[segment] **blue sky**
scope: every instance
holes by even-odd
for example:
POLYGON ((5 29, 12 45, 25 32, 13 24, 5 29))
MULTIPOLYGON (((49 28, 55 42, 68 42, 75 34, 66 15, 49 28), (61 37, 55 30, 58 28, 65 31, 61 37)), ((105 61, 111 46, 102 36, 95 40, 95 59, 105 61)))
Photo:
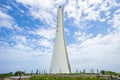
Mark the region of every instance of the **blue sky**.
POLYGON ((119 68, 120 68, 120 33, 120 1, 118 0, 11 0, 13 1, 7 0, 0 0, 0 73, 3 73, 20 70, 28 72, 38 69, 42 72, 44 70, 49 71, 51 59, 54 47, 55 39, 56 27, 56 23, 57 9, 59 5, 62 5, 64 12, 64 23, 65 33, 67 48, 68 53, 71 66, 72 72, 75 72, 75 70, 81 71, 84 69, 89 72, 92 68, 96 70, 96 69, 103 70, 110 70, 118 72, 120 72, 119 68))

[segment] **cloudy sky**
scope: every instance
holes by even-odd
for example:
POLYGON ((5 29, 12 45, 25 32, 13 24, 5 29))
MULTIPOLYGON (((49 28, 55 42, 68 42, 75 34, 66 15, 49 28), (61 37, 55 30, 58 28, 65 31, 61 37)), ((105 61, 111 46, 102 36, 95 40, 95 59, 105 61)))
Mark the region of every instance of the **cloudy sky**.
POLYGON ((80 71, 84 69, 88 71, 93 68, 93 69, 106 70, 110 70, 118 72, 120 72, 120 0, 0 0, 0 73, 4 73, 19 70, 21 70, 29 72, 32 70, 35 72, 36 69, 49 71, 51 59, 54 47, 56 28, 56 19, 57 9, 59 5, 62 5, 64 12, 64 23, 65 33, 67 48, 68 53, 72 71, 73 73, 76 69, 80 71))

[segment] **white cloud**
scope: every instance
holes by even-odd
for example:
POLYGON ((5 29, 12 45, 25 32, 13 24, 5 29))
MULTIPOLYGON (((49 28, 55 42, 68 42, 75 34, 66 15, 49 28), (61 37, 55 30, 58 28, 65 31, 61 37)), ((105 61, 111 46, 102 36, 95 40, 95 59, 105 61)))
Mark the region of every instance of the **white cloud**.
POLYGON ((19 35, 15 35, 14 37, 13 35, 13 40, 14 40, 18 43, 26 43, 26 41, 27 41, 25 36, 19 35))
POLYGON ((54 2, 54 4, 58 5, 62 5, 61 6, 65 4, 67 1, 68 0, 53 0, 54 2))
POLYGON ((46 39, 40 39, 39 42, 40 46, 48 48, 51 48, 49 49, 53 48, 53 42, 46 39))
POLYGON ((82 42, 92 37, 94 35, 90 34, 86 34, 85 32, 76 32, 74 33, 74 37, 78 42, 81 41, 82 42))
POLYGON ((17 30, 22 31, 22 30, 16 23, 13 17, 9 15, 5 12, 4 13, 1 9, 0 11, 0 27, 5 27, 13 30, 13 29, 17 30))
POLYGON ((55 36, 55 30, 53 29, 49 29, 41 28, 33 32, 29 32, 34 35, 39 35, 40 38, 34 38, 30 37, 32 38, 25 36, 27 35, 14 35, 12 38, 12 40, 16 41, 15 42, 14 46, 12 47, 16 49, 31 50, 38 49, 44 51, 45 49, 45 54, 47 52, 51 52, 53 48, 53 40, 55 36))
POLYGON ((110 14, 108 14, 108 12, 110 13, 110 11, 109 10, 114 7, 116 7, 117 3, 113 0, 85 0, 86 1, 80 0, 77 1, 73 0, 48 0, 50 1, 46 0, 40 0, 42 1, 36 0, 38 1, 30 0, 31 1, 27 0, 17 0, 18 3, 22 3, 25 7, 29 9, 30 15, 34 18, 40 19, 42 22, 46 24, 46 22, 48 26, 49 24, 49 27, 55 27, 56 21, 55 22, 56 18, 57 6, 60 5, 65 5, 64 8, 64 12, 67 13, 67 18, 73 18, 74 23, 79 25, 75 25, 80 27, 80 22, 88 20, 95 20, 93 21, 99 20, 97 21, 103 22, 110 18, 110 14), (101 17, 101 12, 105 12, 107 16, 105 18, 101 17), (45 5, 46 4, 48 5, 45 5))
POLYGON ((26 6, 31 5, 29 6, 34 7, 38 8, 36 7, 40 8, 38 7, 47 8, 51 8, 53 1, 54 0, 48 0, 50 1, 46 0, 40 0, 42 1, 38 0, 34 1, 35 0, 18 0, 16 1, 22 3, 26 6), (45 5, 46 4, 48 5, 45 5))
POLYGON ((66 14, 67 12, 67 17, 69 18, 73 18, 75 23, 79 23, 80 19, 79 18, 81 17, 81 13, 82 14, 80 9, 77 9, 77 5, 76 7, 77 3, 75 0, 69 0, 67 5, 65 6, 64 11, 66 14))
POLYGON ((55 24, 54 20, 53 22, 54 18, 53 20, 53 15, 51 15, 48 11, 40 10, 36 10, 34 8, 31 12, 31 15, 35 18, 39 19, 43 22, 45 22, 49 25, 50 25, 51 28, 51 24, 55 24))
POLYGON ((119 62, 120 58, 119 60, 120 53, 119 55, 120 49, 119 51, 120 45, 120 36, 119 38, 120 33, 118 32, 114 33, 116 34, 109 34, 105 36, 104 36, 100 34, 99 34, 95 37, 87 40, 80 44, 70 44, 68 47, 68 51, 70 58, 71 64, 74 69, 89 69, 91 68, 98 69, 96 68, 100 69, 111 70, 116 71, 118 70, 120 66, 119 66, 120 64, 119 62))
POLYGON ((13 48, 17 49, 26 50, 31 50, 31 48, 26 46, 24 45, 26 44, 17 43, 16 46, 15 44, 13 48))
POLYGON ((94 8, 95 7, 91 7, 84 11, 85 12, 83 13, 88 15, 84 18, 87 20, 94 20, 95 21, 99 19, 100 17, 100 12, 98 11, 93 10, 94 8))
POLYGON ((57 18, 55 18, 56 12, 56 10, 55 5, 53 0, 40 0, 42 1, 36 0, 38 1, 30 0, 17 0, 17 2, 22 3, 24 6, 25 4, 25 7, 29 9, 29 11, 30 15, 34 18, 42 20, 40 21, 50 26, 51 27, 53 27, 54 23, 55 25, 55 20, 53 20, 57 18))
POLYGON ((27 50, 31 50, 32 49, 30 45, 34 44, 32 42, 31 44, 27 41, 29 40, 25 37, 27 36, 19 35, 14 35, 12 38, 13 41, 14 39, 15 43, 13 46, 14 49, 27 50))
POLYGON ((70 35, 70 30, 67 28, 64 29, 65 33, 65 34, 70 35))
POLYGON ((39 29, 34 32, 33 33, 33 34, 38 35, 42 38, 37 40, 39 44, 41 47, 45 47, 47 49, 48 48, 52 50, 53 48, 53 39, 55 38, 55 34, 56 32, 54 28, 53 29, 51 28, 47 29, 45 28, 41 28, 39 29))
POLYGON ((14 24, 14 19, 6 13, 0 10, 0 27, 6 27, 12 29, 12 27, 15 23, 14 24))
POLYGON ((117 4, 116 1, 112 0, 104 0, 106 1, 102 0, 83 0, 85 1, 81 0, 76 1, 74 0, 68 0, 68 4, 66 5, 64 10, 67 15, 67 18, 73 18, 73 22, 74 20, 75 24, 79 24, 79 25, 75 25, 78 26, 79 26, 82 21, 84 22, 85 21, 89 21, 93 20, 94 21, 98 21, 103 22, 107 20, 105 19, 109 19, 111 17, 110 14, 111 13, 110 8, 111 10, 114 6, 115 8, 117 4), (105 15, 107 16, 103 18, 103 17, 100 16, 105 15), (101 14, 101 12, 105 12, 105 14, 101 14))
POLYGON ((35 34, 39 34, 38 35, 47 39, 50 40, 54 38, 55 38, 55 29, 50 28, 50 29, 41 28, 37 30, 33 33, 35 34))
POLYGON ((0 49, 4 48, 10 45, 9 44, 9 43, 3 39, 1 37, 0 39, 0 49))
POLYGON ((32 17, 36 19, 40 19, 42 23, 43 22, 45 25, 49 25, 49 27, 55 27, 56 21, 56 17, 55 17, 57 13, 57 9, 59 5, 61 5, 65 4, 67 0, 36 0, 38 1, 30 0, 17 0, 18 3, 22 3, 25 7, 29 9, 29 12, 32 17))
POLYGON ((103 18, 99 20, 101 21, 99 22, 102 22, 107 21, 105 20, 107 19, 103 18))
POLYGON ((2 5, 4 8, 1 9, 5 11, 12 10, 12 9, 10 6, 6 5, 2 5))
POLYGON ((25 11, 21 9, 18 4, 14 3, 15 2, 10 2, 12 5, 13 6, 19 11, 22 12, 18 14, 21 15, 21 13, 26 15, 26 13, 24 12, 25 11))
POLYGON ((107 22, 109 23, 107 24, 111 24, 113 28, 117 29, 115 30, 120 30, 120 10, 116 10, 113 15, 113 18, 107 22))
POLYGON ((100 4, 105 0, 87 0, 88 4, 89 5, 94 4, 92 5, 96 4, 100 4))
POLYGON ((30 50, 18 49, 14 48, 12 49, 1 49, 1 53, 0 60, 1 58, 0 62, 1 66, 0 67, 0 72, 3 73, 1 72, 7 73, 11 71, 11 72, 15 72, 19 70, 25 71, 26 69, 26 72, 31 72, 32 69, 35 73, 36 68, 37 69, 39 69, 41 71, 45 69, 48 70, 49 68, 50 63, 51 59, 51 54, 46 52, 46 54, 43 54, 43 51, 39 50, 30 50), (4 65, 1 64, 5 63, 4 64, 4 65))

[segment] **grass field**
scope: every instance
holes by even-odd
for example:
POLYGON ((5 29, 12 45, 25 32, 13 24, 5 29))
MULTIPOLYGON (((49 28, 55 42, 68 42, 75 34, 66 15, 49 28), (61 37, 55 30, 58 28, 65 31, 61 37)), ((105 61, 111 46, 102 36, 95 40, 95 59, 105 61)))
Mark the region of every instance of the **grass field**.
MULTIPOLYGON (((26 73, 25 75, 25 73, 21 76, 31 76, 31 78, 26 79, 29 80, 116 80, 120 79, 120 74, 118 73, 107 71, 103 71, 103 73, 102 74, 94 73, 79 73, 65 74, 41 74, 31 73, 33 74, 29 73, 26 73)), ((4 78, 7 78, 15 76, 20 76, 20 73, 22 72, 17 71, 18 73, 17 75, 16 72, 14 73, 0 74, 0 80, 4 80, 4 78)))
POLYGON ((34 76, 28 80, 106 80, 108 79, 102 78, 98 78, 97 76, 93 75, 37 75, 39 76, 34 76))

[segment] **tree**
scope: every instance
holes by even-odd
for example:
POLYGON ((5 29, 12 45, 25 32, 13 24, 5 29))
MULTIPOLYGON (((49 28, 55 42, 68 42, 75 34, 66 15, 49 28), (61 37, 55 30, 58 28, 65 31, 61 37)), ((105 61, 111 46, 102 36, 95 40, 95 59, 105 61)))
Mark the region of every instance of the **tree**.
POLYGON ((25 72, 21 71, 16 71, 15 74, 16 76, 20 76, 25 74, 25 72))
POLYGON ((106 71, 102 70, 99 72, 103 75, 106 73, 104 72, 106 71))
POLYGON ((40 70, 36 69, 36 75, 38 75, 39 71, 40 70))

